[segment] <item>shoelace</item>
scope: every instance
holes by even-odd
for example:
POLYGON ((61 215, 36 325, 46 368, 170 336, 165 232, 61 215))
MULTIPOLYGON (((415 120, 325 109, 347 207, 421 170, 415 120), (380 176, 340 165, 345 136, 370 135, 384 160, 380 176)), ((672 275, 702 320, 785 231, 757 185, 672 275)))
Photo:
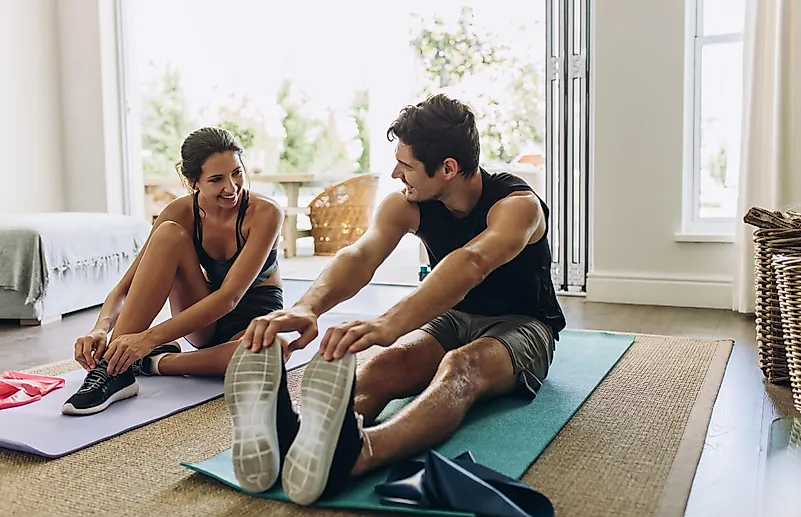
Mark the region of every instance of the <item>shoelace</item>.
POLYGON ((141 358, 134 361, 131 366, 132 371, 135 376, 146 375, 151 372, 145 371, 143 362, 144 358, 141 358))
POLYGON ((97 388, 108 381, 110 377, 106 370, 107 364, 104 362, 99 362, 95 368, 88 373, 79 391, 84 392, 97 388))
POLYGON ((373 452, 369 435, 365 432, 364 427, 364 416, 359 413, 354 413, 357 421, 357 426, 359 433, 360 437, 367 443, 368 451, 371 457, 373 456, 373 452))

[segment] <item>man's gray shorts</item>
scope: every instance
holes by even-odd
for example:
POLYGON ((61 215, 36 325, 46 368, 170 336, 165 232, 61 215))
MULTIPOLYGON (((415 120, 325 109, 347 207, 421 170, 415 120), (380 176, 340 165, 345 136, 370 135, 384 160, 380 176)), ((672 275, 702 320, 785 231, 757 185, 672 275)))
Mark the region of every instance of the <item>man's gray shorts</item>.
POLYGON ((521 393, 533 399, 547 375, 552 362, 555 345, 552 329, 547 325, 532 317, 520 315, 500 316, 482 316, 469 314, 458 310, 450 310, 420 328, 434 337, 446 351, 450 351, 482 338, 494 338, 503 344, 509 353, 521 393))

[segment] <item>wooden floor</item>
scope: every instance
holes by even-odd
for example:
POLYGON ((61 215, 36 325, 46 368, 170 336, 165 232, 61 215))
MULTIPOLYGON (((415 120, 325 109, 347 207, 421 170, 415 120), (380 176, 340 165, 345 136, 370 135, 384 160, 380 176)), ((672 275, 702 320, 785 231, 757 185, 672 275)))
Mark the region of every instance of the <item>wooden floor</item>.
MULTIPOLYGON (((562 297, 561 301, 566 314, 569 328, 657 334, 709 339, 733 339, 735 344, 714 410, 701 460, 694 482, 686 515, 694 517, 735 516, 760 516, 760 497, 770 497, 770 487, 763 486, 767 444, 771 422, 776 418, 795 416, 789 389, 766 384, 758 367, 753 319, 730 311, 591 303, 580 297, 562 297)), ((67 316, 61 321, 39 327, 21 328, 14 322, 0 322, 0 371, 24 369, 70 358, 75 338, 89 331, 97 315, 97 309, 90 309, 67 316)), ((350 301, 343 312, 374 313, 390 305, 409 292, 409 287, 371 286, 366 293, 350 301)), ((293 303, 309 283, 288 281, 285 286, 285 304, 293 303)))

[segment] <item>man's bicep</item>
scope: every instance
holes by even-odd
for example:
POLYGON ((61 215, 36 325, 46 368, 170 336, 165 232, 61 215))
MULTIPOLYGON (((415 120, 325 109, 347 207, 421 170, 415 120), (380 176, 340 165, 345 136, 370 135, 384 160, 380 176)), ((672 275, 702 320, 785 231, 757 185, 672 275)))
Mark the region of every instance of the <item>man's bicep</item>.
POLYGON ((487 273, 511 260, 525 248, 541 231, 542 210, 538 200, 535 196, 513 196, 499 202, 490 212, 487 221, 487 229, 478 236, 466 246, 469 250, 476 252, 487 273))
POLYGON ((499 202, 490 210, 487 220, 488 230, 503 234, 508 234, 509 239, 526 243, 535 242, 541 238, 546 227, 544 217, 544 211, 538 197, 532 193, 520 193, 511 195, 499 202))

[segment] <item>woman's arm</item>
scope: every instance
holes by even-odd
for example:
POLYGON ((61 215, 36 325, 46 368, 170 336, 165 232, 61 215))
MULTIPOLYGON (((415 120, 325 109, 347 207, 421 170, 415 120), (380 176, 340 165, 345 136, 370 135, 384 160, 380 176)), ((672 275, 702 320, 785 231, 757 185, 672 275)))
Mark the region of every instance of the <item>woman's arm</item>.
POLYGON ((158 345, 181 338, 214 322, 234 309, 260 272, 279 235, 283 219, 283 212, 277 204, 270 201, 258 200, 254 197, 251 228, 246 242, 240 254, 226 276, 220 288, 173 317, 145 331, 149 341, 158 345))

